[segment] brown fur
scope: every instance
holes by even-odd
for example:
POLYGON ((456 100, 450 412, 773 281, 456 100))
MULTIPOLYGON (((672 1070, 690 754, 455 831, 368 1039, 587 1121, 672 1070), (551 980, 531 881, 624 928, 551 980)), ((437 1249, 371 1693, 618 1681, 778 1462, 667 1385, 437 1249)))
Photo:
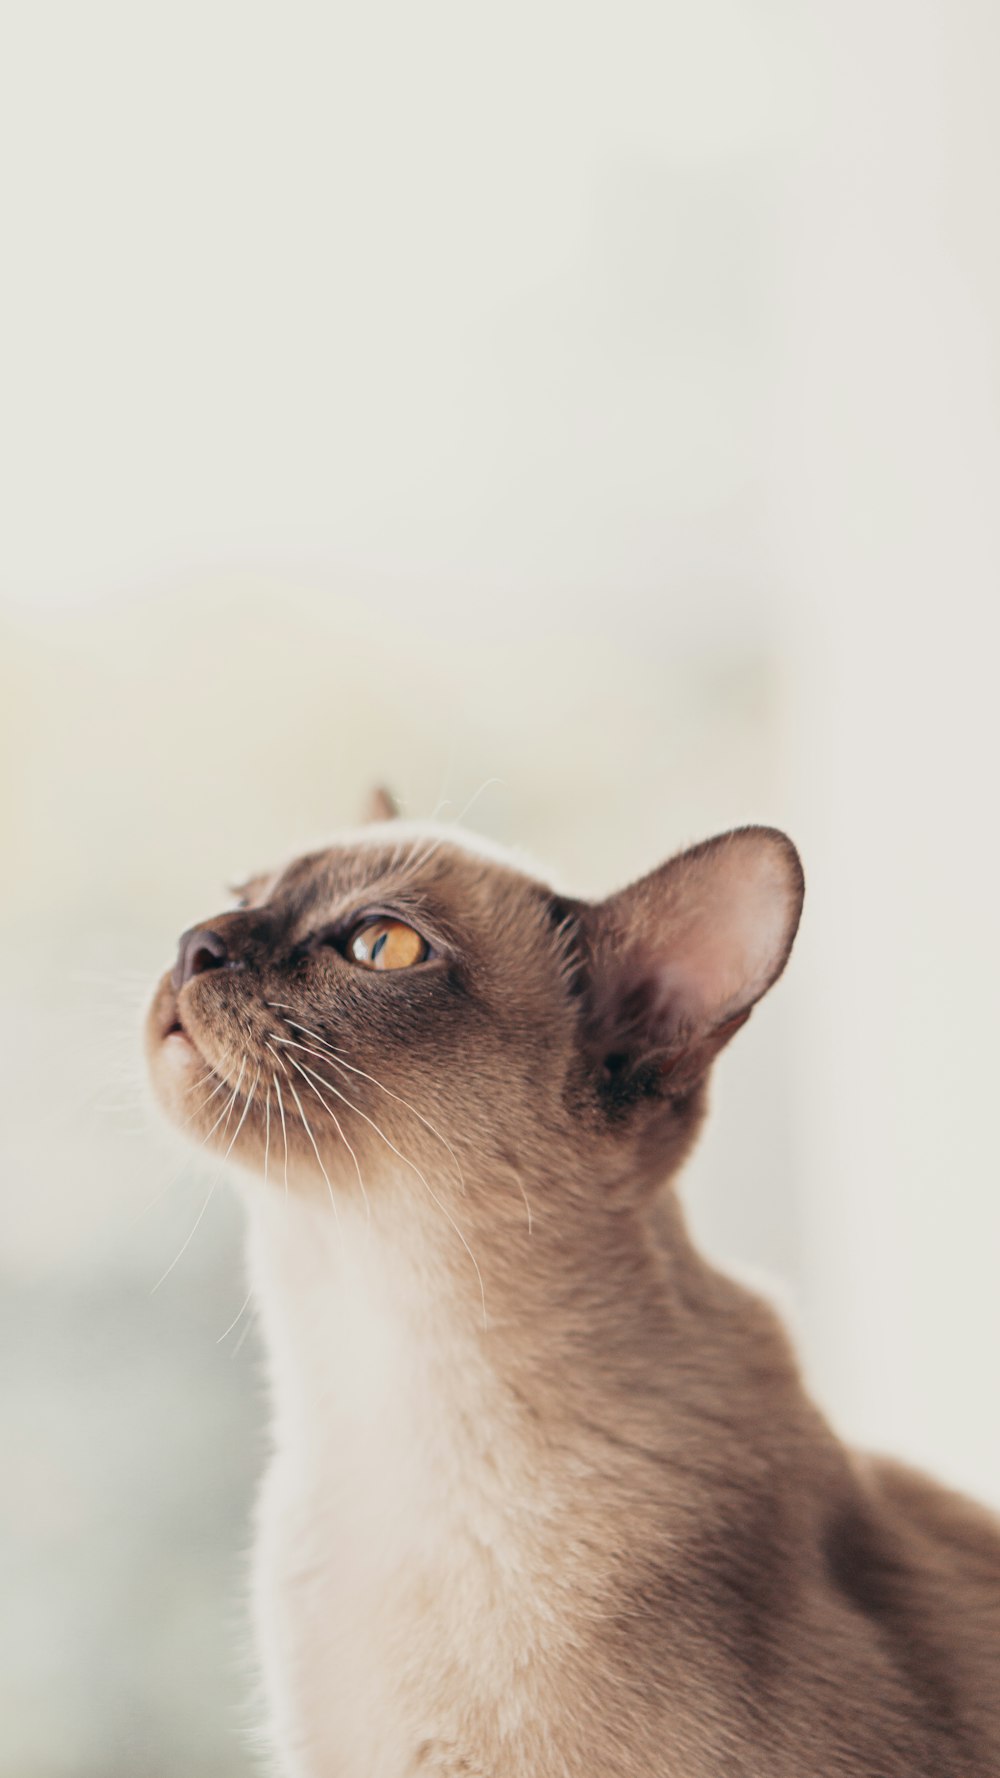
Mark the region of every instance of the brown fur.
MULTIPOLYGON (((804 1393, 789 1342, 769 1307, 711 1268, 691 1246, 670 1181, 698 1131, 710 1062, 784 966, 798 920, 803 881, 793 847, 770 830, 749 829, 694 850, 602 905, 561 898, 519 868, 389 823, 248 885, 248 905, 206 923, 223 940, 227 963, 160 987, 148 1021, 151 1069, 167 1109, 181 1122, 213 1084, 192 1091, 203 1065, 164 1057, 179 1020, 223 1090, 191 1122, 203 1136, 237 1087, 230 1114, 209 1139, 227 1145, 243 1112, 232 1156, 259 1181, 267 1132, 272 1166, 266 1216, 277 1282, 264 1321, 274 1348, 305 1364, 295 1257, 276 1257, 295 1216, 352 1215, 367 1192, 373 1253, 392 1278, 420 1384, 440 1406, 458 1489, 490 1501, 489 1533, 455 1512, 455 1568, 433 1569, 415 1532, 389 1621, 409 1626, 390 1679, 405 1755, 378 1771, 536 1778, 995 1778, 1000 1771, 1000 1529, 988 1513, 900 1467, 846 1451, 804 1393), (353 966, 341 951, 351 921, 367 907, 413 922, 435 949, 420 968, 376 975, 353 966), (282 1084, 291 1201, 283 1201, 275 1089, 282 1084), (462 1539, 480 1588, 467 1628, 462 1539), (328 1177, 324 1178, 290 1088, 296 1088, 328 1177)), ((302 1579, 273 1635, 288 1678, 287 1769, 360 1778, 362 1770, 315 1730, 315 1640, 302 1579)), ((295 1549, 313 1549, 311 1494, 282 1514, 295 1549)), ((357 1627, 362 1666, 383 1656, 366 1617, 357 1627)), ((335 1413, 305 1390, 309 1414, 335 1413)))

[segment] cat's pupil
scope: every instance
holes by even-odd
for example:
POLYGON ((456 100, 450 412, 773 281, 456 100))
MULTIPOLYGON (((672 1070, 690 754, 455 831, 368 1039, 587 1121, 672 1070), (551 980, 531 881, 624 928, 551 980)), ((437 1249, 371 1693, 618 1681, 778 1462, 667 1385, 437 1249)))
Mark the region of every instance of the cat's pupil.
POLYGON ((371 959, 374 963, 387 942, 388 932, 383 932, 379 938, 375 941, 371 951, 371 959))

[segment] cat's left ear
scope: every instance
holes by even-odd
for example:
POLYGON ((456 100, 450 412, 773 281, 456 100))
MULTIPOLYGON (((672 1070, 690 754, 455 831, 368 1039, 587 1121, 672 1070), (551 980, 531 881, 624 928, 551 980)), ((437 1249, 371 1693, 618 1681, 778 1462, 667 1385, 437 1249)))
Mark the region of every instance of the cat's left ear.
POLYGON ((399 818, 399 808, 391 793, 383 786, 377 786, 369 793, 363 813, 363 820, 367 823, 380 823, 399 818))
POLYGON ((798 927, 805 883, 797 851, 785 834, 766 827, 747 827, 722 835, 677 856, 636 883, 588 911, 589 955, 586 1026, 588 1045, 606 1083, 672 1094, 688 1092, 783 970, 798 927))

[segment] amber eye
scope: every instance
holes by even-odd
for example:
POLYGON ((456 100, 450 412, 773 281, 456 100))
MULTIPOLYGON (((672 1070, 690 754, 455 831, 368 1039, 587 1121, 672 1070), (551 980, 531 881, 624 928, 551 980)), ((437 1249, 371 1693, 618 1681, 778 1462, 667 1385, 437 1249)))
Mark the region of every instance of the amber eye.
POLYGON ((406 968, 423 961, 428 956, 429 948, 427 943, 417 931, 403 922, 387 917, 377 917, 363 923, 352 934, 346 947, 348 958, 364 966, 376 970, 388 970, 406 968))

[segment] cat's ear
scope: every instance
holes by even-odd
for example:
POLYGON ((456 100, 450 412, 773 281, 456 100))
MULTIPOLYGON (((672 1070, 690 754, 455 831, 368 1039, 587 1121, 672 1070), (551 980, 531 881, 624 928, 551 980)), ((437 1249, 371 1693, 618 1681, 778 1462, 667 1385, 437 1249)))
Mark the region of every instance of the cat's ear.
POLYGON ((399 809, 391 793, 383 786, 377 786, 368 794, 363 813, 363 820, 367 823, 380 823, 399 818, 399 809))
POLYGON ((637 882, 589 911, 589 959, 586 1026, 588 1047, 605 1081, 673 1094, 689 1091, 782 971, 794 940, 802 907, 804 879, 797 851, 785 835, 767 827, 747 827, 723 835, 682 853, 637 882))

